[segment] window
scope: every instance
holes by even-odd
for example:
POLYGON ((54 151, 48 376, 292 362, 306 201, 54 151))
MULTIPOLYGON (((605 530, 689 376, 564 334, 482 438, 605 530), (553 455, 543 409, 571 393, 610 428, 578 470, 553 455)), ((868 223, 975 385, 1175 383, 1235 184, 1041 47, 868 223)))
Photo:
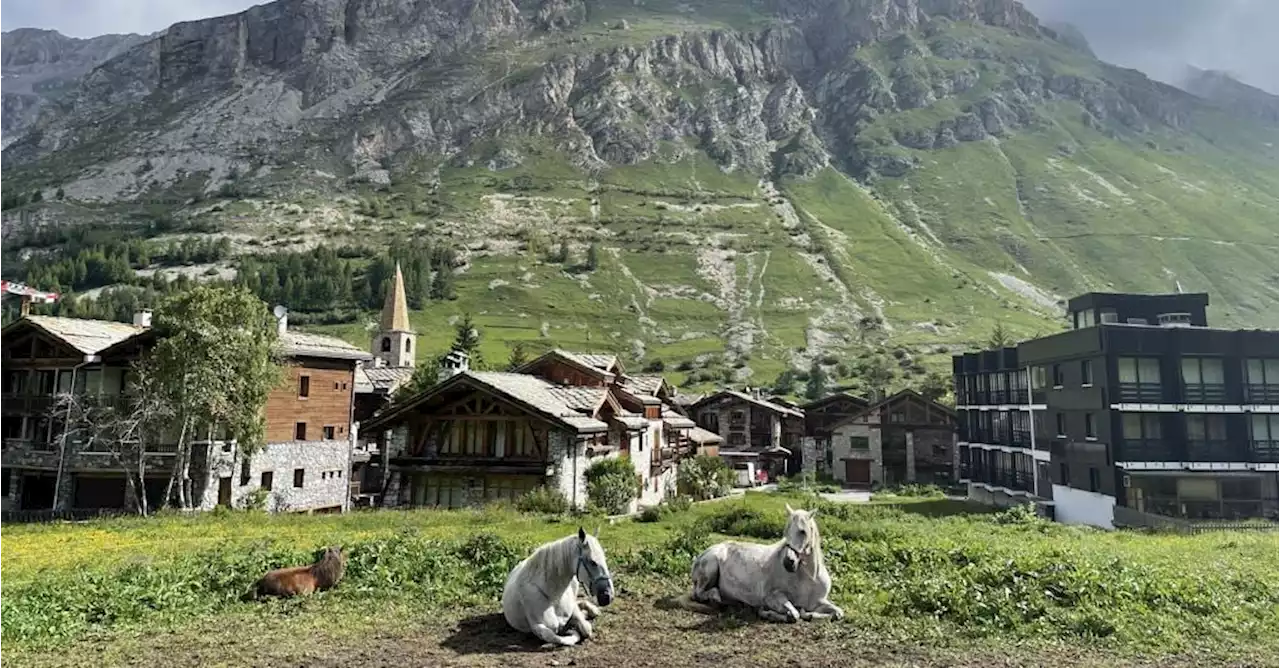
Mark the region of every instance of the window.
POLYGON ((1058 437, 1065 437, 1067 433, 1067 424, 1066 415, 1063 413, 1057 413, 1055 417, 1056 421, 1056 433, 1058 437))
POLYGON ((731 432, 729 435, 729 441, 730 445, 737 446, 741 446, 745 444, 745 434, 738 432, 731 432))
POLYGON ((1101 488, 1100 471, 1095 467, 1089 467, 1089 491, 1094 492, 1099 492, 1101 488))
POLYGON ((405 338, 404 353, 412 353, 411 339, 405 338))
POLYGON ((1125 413, 1122 420, 1123 437, 1127 440, 1141 441, 1158 440, 1162 438, 1160 418, 1159 414, 1125 413))
POLYGON ((1277 359, 1248 359, 1245 363, 1245 375, 1246 383, 1252 385, 1274 385, 1280 382, 1280 376, 1278 376, 1277 359))
POLYGON ((1103 308, 1098 311, 1098 322, 1103 323, 1114 323, 1118 322, 1118 315, 1116 310, 1112 308, 1103 308))
POLYGON ((334 386, 333 388, 335 391, 339 389, 339 384, 338 382, 334 382, 334 386))
POLYGON ((1064 385, 1064 376, 1062 368, 1060 364, 1054 364, 1052 367, 1052 373, 1053 385, 1055 389, 1060 388, 1064 385))
POLYGON ((273 471, 265 471, 261 473, 260 488, 269 491, 272 489, 273 481, 273 471))
POLYGON ((1158 401, 1162 400, 1160 363, 1158 358, 1144 358, 1122 357, 1117 360, 1120 401, 1158 401))
POLYGON ((240 477, 240 486, 245 486, 249 483, 251 476, 250 466, 251 464, 250 460, 247 456, 242 462, 240 477))
POLYGON ((1070 481, 1069 472, 1069 466, 1065 461, 1059 464, 1059 483, 1065 486, 1069 486, 1070 481))
POLYGON ((1251 415, 1250 427, 1251 433, 1251 440, 1255 442, 1264 441, 1276 441, 1280 436, 1280 429, 1278 429, 1278 422, 1280 422, 1280 415, 1274 414, 1263 414, 1255 413, 1251 415))
POLYGON ((897 412, 892 412, 890 416, 890 423, 905 423, 905 414, 900 411, 897 412))
POLYGON ((1092 360, 1083 360, 1081 363, 1081 381, 1082 387, 1091 387, 1093 384, 1092 360))
POLYGON ((1096 439, 1097 437, 1096 427, 1093 413, 1086 413, 1084 417, 1085 427, 1085 435, 1086 439, 1096 439))
POLYGON ((310 375, 302 375, 299 379, 299 390, 298 394, 299 398, 305 398, 309 397, 310 385, 310 375))
POLYGON ((1032 371, 1032 389, 1036 389, 1036 390, 1044 388, 1046 384, 1046 370, 1044 366, 1035 366, 1032 371))
POLYGON ((381 342, 380 347, 381 352, 391 352, 391 341, 389 337, 384 337, 381 342))
POLYGON ((852 436, 849 438, 850 444, 850 448, 854 450, 869 450, 870 446, 869 441, 869 437, 861 436, 852 436))
POLYGON ((1204 358, 1189 357, 1181 359, 1181 374, 1188 401, 1201 401, 1225 398, 1222 389, 1224 382, 1222 360, 1217 358, 1204 358))
POLYGON ((295 468, 293 474, 293 488, 300 488, 304 487, 305 475, 305 469, 301 468, 295 468))
POLYGON ((323 426, 323 436, 325 440, 334 440, 335 436, 335 427, 330 425, 323 426))
POLYGON ((302 441, 306 440, 307 434, 306 422, 297 422, 295 425, 295 440, 302 441))

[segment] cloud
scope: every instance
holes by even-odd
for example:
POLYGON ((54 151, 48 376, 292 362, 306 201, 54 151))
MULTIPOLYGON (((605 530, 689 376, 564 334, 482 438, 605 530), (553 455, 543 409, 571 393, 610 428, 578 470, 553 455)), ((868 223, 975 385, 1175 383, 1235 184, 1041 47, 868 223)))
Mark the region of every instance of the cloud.
POLYGON ((6 31, 21 27, 32 27, 53 29, 69 36, 85 38, 111 33, 130 33, 149 34, 166 28, 174 23, 240 12, 256 4, 265 4, 263 0, 5 0, 0 21, 6 31))
POLYGON ((1058 21, 1073 24, 1084 34, 1096 54, 1103 60, 1142 71, 1154 78, 1169 82, 1177 82, 1188 64, 1203 69, 1222 70, 1251 85, 1276 94, 1280 77, 1277 53, 1280 46, 1280 3, 1275 0, 1023 0, 1023 4, 1045 22, 1058 21))

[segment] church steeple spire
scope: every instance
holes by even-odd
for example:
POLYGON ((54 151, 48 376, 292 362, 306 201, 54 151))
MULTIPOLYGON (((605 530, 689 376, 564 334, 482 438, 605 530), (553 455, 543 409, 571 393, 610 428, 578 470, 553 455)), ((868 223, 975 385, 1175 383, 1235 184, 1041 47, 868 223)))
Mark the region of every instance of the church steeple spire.
POLYGON ((405 367, 415 366, 415 342, 416 336, 410 327, 406 294, 403 276, 399 263, 397 263, 390 288, 387 292, 380 318, 380 326, 372 337, 371 351, 376 358, 378 366, 405 367))
POLYGON ((399 263, 397 262, 391 289, 388 291, 382 311, 380 327, 384 332, 397 331, 411 331, 409 325, 407 301, 402 271, 399 263))

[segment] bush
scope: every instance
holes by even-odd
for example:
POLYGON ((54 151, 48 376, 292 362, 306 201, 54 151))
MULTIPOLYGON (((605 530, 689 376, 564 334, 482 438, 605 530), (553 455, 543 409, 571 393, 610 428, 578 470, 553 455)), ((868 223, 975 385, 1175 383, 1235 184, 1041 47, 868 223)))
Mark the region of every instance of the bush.
POLYGON ((807 494, 830 493, 838 493, 841 489, 839 485, 829 481, 821 481, 812 473, 805 473, 798 476, 791 476, 780 479, 777 485, 777 491, 783 493, 800 493, 807 494))
POLYGON ((734 471, 718 456, 700 455, 680 463, 677 479, 677 484, 682 494, 689 496, 694 500, 705 500, 727 495, 732 488, 736 477, 734 471))
POLYGON ((630 503, 638 496, 640 483, 628 456, 604 459, 593 463, 584 473, 587 485, 588 503, 606 514, 621 514, 629 511, 630 503))
POLYGON ((727 535, 752 537, 767 540, 776 540, 783 537, 787 521, 779 514, 772 513, 767 514, 751 508, 738 506, 740 507, 723 508, 705 520, 710 531, 727 535))
POLYGON ((682 528, 662 545, 656 546, 648 546, 623 554, 619 560, 621 568, 632 573, 643 573, 687 577, 693 560, 711 545, 709 530, 705 523, 699 522, 682 528))
POLYGON ((887 488, 882 491, 877 493, 876 496, 887 496, 921 498, 942 498, 946 495, 944 490, 937 485, 929 484, 907 483, 909 484, 902 484, 887 488))
POLYGON ((686 511, 692 507, 692 500, 687 497, 673 497, 657 505, 645 507, 635 521, 648 523, 657 522, 670 515, 686 511))
POLYGON ((568 501, 560 491, 546 486, 539 486, 520 497, 515 503, 515 507, 518 511, 526 513, 539 513, 557 515, 568 513, 570 509, 570 505, 568 501))

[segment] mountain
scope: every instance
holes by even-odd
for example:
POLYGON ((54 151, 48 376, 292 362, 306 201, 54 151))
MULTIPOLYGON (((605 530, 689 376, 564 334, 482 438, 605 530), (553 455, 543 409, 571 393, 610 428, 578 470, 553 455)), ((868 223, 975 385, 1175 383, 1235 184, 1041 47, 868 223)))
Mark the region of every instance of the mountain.
POLYGON ((0 132, 7 143, 34 121, 40 109, 48 100, 56 97, 94 67, 140 43, 146 38, 141 35, 105 35, 89 39, 70 38, 52 30, 24 28, 2 33, 0 37, 0 70, 4 83, 2 95, 3 109, 0 132))
POLYGON ((1277 96, 1243 83, 1224 72, 1199 69, 1188 65, 1178 87, 1213 102, 1224 108, 1233 110, 1237 113, 1250 114, 1273 124, 1280 118, 1280 100, 1277 96))
MULTIPOLYGON (((424 269, 415 321, 427 351, 439 351, 453 335, 447 322, 468 310, 489 333, 487 359, 504 359, 510 342, 620 351, 644 366, 676 365, 695 384, 726 380, 766 383, 783 371, 822 363, 836 379, 857 374, 847 360, 885 349, 903 378, 916 378, 952 351, 982 344, 997 320, 1016 336, 1062 328, 1061 298, 1086 290, 1209 291, 1219 324, 1273 327, 1276 320, 1276 123, 1104 63, 1008 0, 281 0, 234 15, 179 24, 105 62, 84 76, 3 153, 5 193, 41 191, 38 204, 8 203, 5 245, 37 252, 49 236, 20 232, 30 221, 159 234, 157 249, 179 235, 228 237, 239 254, 337 248, 343 278, 305 271, 302 258, 244 279, 268 299, 336 305, 318 320, 339 321, 374 302, 349 295, 347 276, 382 277, 376 253, 425 240, 452 248, 453 287, 435 289, 424 269)), ((328 328, 363 343, 366 314, 328 328)), ((226 264, 160 270, 227 275, 226 264)), ((153 265, 176 256, 159 251, 146 255, 153 265)))

